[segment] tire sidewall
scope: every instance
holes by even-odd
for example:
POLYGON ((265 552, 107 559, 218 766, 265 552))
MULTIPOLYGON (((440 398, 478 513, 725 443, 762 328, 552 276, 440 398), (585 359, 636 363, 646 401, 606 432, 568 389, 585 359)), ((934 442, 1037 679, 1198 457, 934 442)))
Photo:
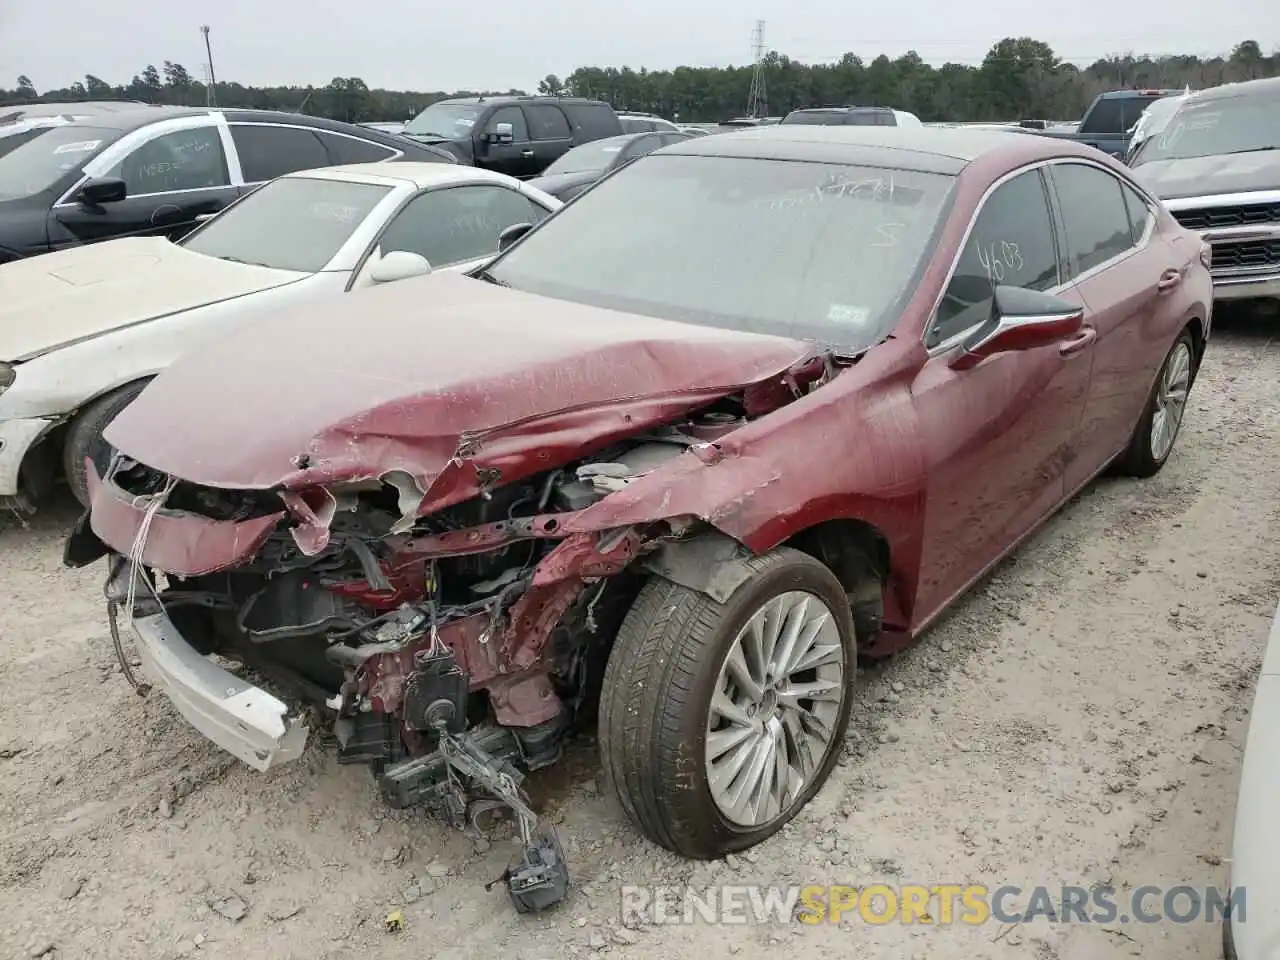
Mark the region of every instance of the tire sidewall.
POLYGON ((787 551, 786 560, 746 582, 726 602, 714 642, 700 663, 693 690, 679 724, 682 742, 692 745, 682 770, 670 771, 688 792, 694 821, 706 825, 709 832, 705 846, 726 852, 750 847, 778 831, 800 811, 826 782, 841 753, 852 706, 852 690, 856 667, 856 637, 846 594, 837 579, 824 565, 802 553, 787 551), (741 629, 762 605, 780 594, 799 590, 816 595, 829 607, 840 633, 844 655, 844 700, 836 719, 833 739, 816 774, 787 814, 765 827, 744 828, 732 823, 721 813, 711 793, 705 769, 706 727, 710 704, 724 659, 741 629))

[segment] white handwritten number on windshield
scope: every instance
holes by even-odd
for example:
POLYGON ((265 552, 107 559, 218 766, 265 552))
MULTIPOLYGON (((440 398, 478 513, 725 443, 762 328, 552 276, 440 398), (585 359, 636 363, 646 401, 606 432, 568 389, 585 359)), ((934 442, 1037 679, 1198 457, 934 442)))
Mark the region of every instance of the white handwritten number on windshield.
POLYGON ((1021 271, 1025 265, 1016 242, 997 241, 986 245, 979 244, 977 253, 979 260, 989 280, 994 283, 1003 283, 1007 273, 1011 276, 1021 271))

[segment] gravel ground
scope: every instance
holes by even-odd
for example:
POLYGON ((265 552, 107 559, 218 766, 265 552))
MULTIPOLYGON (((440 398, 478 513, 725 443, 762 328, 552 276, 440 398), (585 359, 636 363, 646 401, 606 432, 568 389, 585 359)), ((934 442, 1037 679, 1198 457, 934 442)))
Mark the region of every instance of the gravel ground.
POLYGON ((10 693, 0 711, 0 957, 236 958, 476 958, 774 956, 780 947, 815 957, 970 959, 1216 958, 1220 932, 1215 924, 970 926, 841 924, 621 926, 620 883, 968 883, 1034 885, 1224 884, 1240 747, 1261 650, 1280 587, 1275 478, 1280 472, 1280 360, 1266 322, 1241 321, 1218 327, 1171 464, 1151 482, 1104 480, 1081 495, 910 651, 864 674, 845 758, 822 793, 786 831, 742 857, 714 864, 684 863, 638 838, 610 799, 598 794, 593 744, 576 744, 568 763, 534 780, 534 792, 565 840, 575 881, 574 895, 558 912, 534 919, 514 915, 499 887, 487 894, 481 884, 500 875, 511 849, 500 837, 485 851, 421 816, 382 809, 363 770, 340 767, 320 748, 281 770, 259 775, 207 745, 159 698, 136 698, 118 673, 104 624, 99 568, 70 573, 60 567, 61 538, 75 513, 63 503, 38 516, 27 529, 0 518, 0 666, 10 693), (383 921, 390 909, 402 910, 403 929, 388 934, 383 921))

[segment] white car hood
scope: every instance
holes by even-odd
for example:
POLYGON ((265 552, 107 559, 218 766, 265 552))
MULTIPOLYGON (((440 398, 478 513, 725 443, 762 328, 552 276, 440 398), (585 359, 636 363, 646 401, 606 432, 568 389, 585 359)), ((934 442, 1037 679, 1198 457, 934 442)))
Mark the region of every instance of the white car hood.
POLYGON ((19 363, 68 344, 100 335, 125 326, 283 285, 311 275, 240 264, 191 252, 163 238, 125 238, 32 257, 0 266, 0 361, 19 363))

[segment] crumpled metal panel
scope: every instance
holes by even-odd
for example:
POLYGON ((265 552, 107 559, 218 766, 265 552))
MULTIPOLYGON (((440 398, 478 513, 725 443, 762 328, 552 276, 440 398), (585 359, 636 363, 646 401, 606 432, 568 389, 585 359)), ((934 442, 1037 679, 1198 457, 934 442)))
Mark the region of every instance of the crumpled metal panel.
POLYGON ((105 431, 109 443, 150 467, 199 484, 230 489, 303 488, 403 471, 431 494, 425 510, 473 497, 499 471, 499 483, 545 469, 582 452, 786 371, 813 353, 814 345, 782 338, 676 323, 524 294, 463 277, 439 275, 408 283, 394 284, 285 313, 172 364, 105 431))
MULTIPOLYGON (((143 566, 184 577, 197 576, 235 567, 255 556, 271 532, 285 515, 283 511, 236 523, 219 521, 192 514, 162 510, 153 515, 139 558, 143 566)), ((138 500, 112 483, 102 481, 92 463, 87 463, 87 482, 91 506, 90 525, 99 539, 120 554, 130 557, 147 513, 147 502, 138 500)))

